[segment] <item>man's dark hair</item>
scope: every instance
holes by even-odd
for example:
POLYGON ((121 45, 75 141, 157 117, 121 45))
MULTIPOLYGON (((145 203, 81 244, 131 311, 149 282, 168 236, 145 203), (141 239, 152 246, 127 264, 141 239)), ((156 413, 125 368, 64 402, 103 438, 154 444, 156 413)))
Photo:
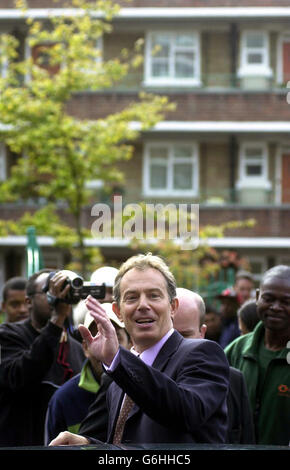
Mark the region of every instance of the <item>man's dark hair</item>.
POLYGON ((13 277, 7 280, 3 287, 2 293, 3 301, 6 302, 8 297, 8 291, 11 290, 21 290, 21 291, 26 289, 27 282, 28 282, 26 278, 18 276, 19 277, 13 277))
POLYGON ((220 316, 220 314, 217 308, 216 309, 213 305, 209 304, 206 303, 206 310, 205 312, 206 314, 210 313, 214 313, 215 315, 220 316))
POLYGON ((265 272, 262 278, 261 282, 261 286, 270 278, 276 277, 282 279, 286 279, 290 281, 290 267, 286 265, 278 265, 271 268, 265 272))
POLYGON ((35 292, 36 288, 35 283, 37 279, 40 275, 44 273, 49 273, 54 271, 51 269, 45 268, 35 273, 29 277, 26 288, 26 292, 27 296, 31 296, 36 293, 35 292))
POLYGON ((257 308, 256 301, 254 300, 248 300, 240 307, 237 313, 238 316, 242 321, 249 332, 252 331, 260 320, 260 319, 257 313, 257 308))

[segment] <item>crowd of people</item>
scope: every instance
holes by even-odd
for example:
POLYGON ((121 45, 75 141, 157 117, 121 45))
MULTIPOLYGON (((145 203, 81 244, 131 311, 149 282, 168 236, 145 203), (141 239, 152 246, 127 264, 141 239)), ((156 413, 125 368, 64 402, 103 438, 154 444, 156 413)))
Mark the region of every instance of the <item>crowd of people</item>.
POLYGON ((78 445, 106 442, 114 445, 176 443, 248 444, 290 446, 290 366, 289 362, 290 332, 290 266, 278 265, 265 272, 257 290, 250 272, 237 272, 234 285, 227 288, 211 303, 197 293, 178 286, 167 264, 160 257, 149 254, 130 257, 119 269, 109 266, 100 267, 91 275, 91 282, 106 286, 105 296, 100 300, 91 296, 75 305, 67 301, 70 288, 65 271, 40 270, 28 279, 18 277, 9 279, 2 288, 2 322, 0 326, 0 447, 78 445))

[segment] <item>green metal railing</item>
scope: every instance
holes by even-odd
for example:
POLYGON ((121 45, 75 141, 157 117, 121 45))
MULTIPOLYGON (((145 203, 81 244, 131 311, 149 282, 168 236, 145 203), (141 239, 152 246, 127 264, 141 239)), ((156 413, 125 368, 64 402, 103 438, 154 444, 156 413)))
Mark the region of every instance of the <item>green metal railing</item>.
POLYGON ((26 257, 26 273, 27 277, 29 277, 36 272, 43 268, 43 259, 41 250, 38 244, 36 234, 35 227, 29 227, 27 230, 27 234, 26 257))

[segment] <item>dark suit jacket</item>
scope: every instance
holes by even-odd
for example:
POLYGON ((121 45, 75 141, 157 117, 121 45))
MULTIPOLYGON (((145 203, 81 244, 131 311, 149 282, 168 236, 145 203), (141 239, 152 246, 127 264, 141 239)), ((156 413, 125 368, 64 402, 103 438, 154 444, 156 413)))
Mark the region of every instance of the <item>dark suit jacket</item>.
POLYGON ((134 400, 135 404, 127 419, 122 440, 122 444, 169 443, 222 443, 226 441, 227 427, 227 406, 226 402, 228 387, 229 366, 222 348, 216 343, 208 340, 190 339, 185 339, 175 330, 170 338, 164 344, 151 367, 146 365, 143 361, 124 348, 120 348, 120 361, 116 368, 110 375, 114 380, 107 392, 109 416, 108 443, 112 442, 116 422, 125 391, 134 400))
POLYGON ((227 442, 233 444, 255 444, 253 419, 245 381, 243 373, 236 368, 230 367, 230 383, 228 399, 228 417, 229 417, 227 442))
POLYGON ((108 388, 112 382, 112 378, 105 373, 103 373, 101 377, 101 386, 97 393, 94 401, 89 408, 87 416, 83 420, 77 434, 86 435, 101 441, 106 441, 107 436, 108 418, 108 413, 106 396, 108 388))

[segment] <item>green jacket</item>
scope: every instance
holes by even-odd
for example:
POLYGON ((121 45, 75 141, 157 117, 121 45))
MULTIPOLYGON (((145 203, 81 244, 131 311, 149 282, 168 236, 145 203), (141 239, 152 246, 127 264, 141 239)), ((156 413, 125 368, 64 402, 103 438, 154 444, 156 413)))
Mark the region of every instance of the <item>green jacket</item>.
POLYGON ((287 354, 290 351, 285 348, 277 352, 275 358, 271 360, 267 369, 260 397, 257 396, 257 389, 259 373, 259 369, 258 356, 259 346, 264 339, 265 330, 262 322, 259 322, 253 332, 242 336, 235 340, 225 348, 225 353, 231 366, 235 367, 243 372, 246 382, 256 430, 256 434, 257 444, 270 445, 289 445, 290 439, 290 365, 287 361, 287 354))

